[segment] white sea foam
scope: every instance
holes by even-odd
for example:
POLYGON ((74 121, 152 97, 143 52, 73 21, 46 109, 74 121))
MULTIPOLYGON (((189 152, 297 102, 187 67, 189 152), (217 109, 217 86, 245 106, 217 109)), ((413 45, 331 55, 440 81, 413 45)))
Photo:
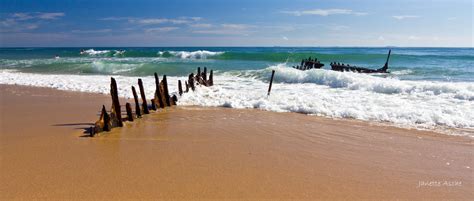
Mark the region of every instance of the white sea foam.
MULTIPOLYGON (((215 74, 215 86, 207 88, 199 88, 193 93, 187 93, 180 97, 178 104, 185 105, 215 106, 237 108, 252 108, 280 112, 293 112, 338 118, 351 118, 369 121, 384 122, 404 127, 427 129, 469 130, 469 132, 448 132, 452 134, 463 135, 474 137, 474 85, 470 83, 459 83, 416 81, 405 81, 394 79, 376 77, 368 75, 318 70, 301 71, 279 65, 262 70, 219 74, 215 74), (266 93, 271 70, 276 70, 275 79, 272 89, 271 96, 267 97, 266 93)), ((0 84, 13 84, 48 87, 65 90, 90 92, 107 94, 109 92, 110 76, 102 75, 83 76, 79 75, 52 75, 21 73, 9 70, 0 70, 0 84)), ((137 84, 137 77, 114 76, 117 80, 120 96, 132 98, 130 87, 137 84)), ((151 98, 154 90, 154 77, 143 77, 147 97, 151 98)), ((168 77, 169 86, 170 90, 176 93, 178 78, 184 81, 185 77, 168 77)))
POLYGON ((93 55, 99 55, 106 54, 110 52, 110 50, 101 50, 87 49, 89 50, 85 50, 82 54, 93 55))
POLYGON ((393 75, 399 75, 397 76, 402 75, 406 75, 413 74, 413 71, 408 69, 404 70, 394 71, 392 71, 389 73, 393 75))
POLYGON ((126 51, 124 50, 116 50, 113 52, 116 52, 112 55, 115 56, 123 56, 126 51))
POLYGON ((98 73, 118 74, 125 72, 127 72, 135 69, 141 66, 143 66, 143 64, 138 64, 116 63, 110 63, 105 61, 107 60, 96 60, 92 62, 90 66, 92 67, 93 72, 98 73))
MULTIPOLYGON (((199 50, 197 51, 166 51, 170 54, 176 57, 178 57, 182 59, 207 59, 207 57, 212 56, 223 54, 225 52, 215 52, 203 50, 199 50)), ((162 56, 167 52, 161 51, 157 53, 160 56, 162 56)))

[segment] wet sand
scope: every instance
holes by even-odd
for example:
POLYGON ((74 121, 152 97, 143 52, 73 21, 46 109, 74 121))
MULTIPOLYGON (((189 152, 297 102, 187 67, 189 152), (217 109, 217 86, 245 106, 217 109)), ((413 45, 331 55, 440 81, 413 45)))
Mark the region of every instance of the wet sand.
POLYGON ((101 105, 110 106, 110 97, 105 95, 58 91, 51 89, 0 85, 0 200, 25 200, 37 199, 56 200, 75 199, 98 200, 162 199, 195 200, 222 199, 235 200, 368 200, 470 200, 474 199, 473 182, 473 147, 471 138, 455 137, 424 131, 409 130, 349 120, 337 120, 292 113, 278 113, 253 110, 241 110, 222 108, 176 107, 160 111, 107 133, 92 138, 84 136, 83 132, 96 120, 101 105))

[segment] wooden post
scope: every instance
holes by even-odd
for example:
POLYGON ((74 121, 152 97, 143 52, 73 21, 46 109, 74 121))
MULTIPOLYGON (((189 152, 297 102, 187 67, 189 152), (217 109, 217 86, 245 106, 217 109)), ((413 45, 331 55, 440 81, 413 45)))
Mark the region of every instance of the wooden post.
POLYGON ((167 79, 166 75, 163 75, 163 83, 165 99, 167 106, 171 106, 170 99, 169 91, 168 90, 168 86, 167 79))
POLYGON ((175 95, 174 94, 171 98, 172 105, 176 105, 176 104, 178 100, 177 96, 175 95))
POLYGON ((92 125, 89 129, 90 133, 89 137, 94 137, 96 133, 95 130, 96 132, 95 128, 96 129, 95 125, 93 128, 92 125))
POLYGON ((186 89, 185 91, 186 93, 189 92, 189 85, 187 81, 185 81, 185 85, 186 89))
POLYGON ((154 73, 155 79, 156 88, 155 95, 155 101, 159 101, 158 102, 160 108, 164 108, 165 106, 163 100, 162 93, 160 85, 159 78, 157 74, 158 73, 154 73))
POLYGON ((181 80, 178 80, 178 87, 179 95, 181 96, 183 93, 181 80))
POLYGON ((198 83, 200 79, 199 79, 201 75, 201 69, 202 68, 198 67, 196 76, 196 80, 198 83))
POLYGON ((191 89, 194 91, 195 89, 194 79, 194 75, 195 74, 191 73, 188 78, 188 84, 189 84, 191 89))
POLYGON ((142 81, 141 79, 138 79, 138 83, 141 95, 142 101, 143 113, 145 114, 149 114, 148 106, 147 103, 145 94, 142 81))
POLYGON ((134 98, 135 104, 135 109, 137 117, 137 118, 141 117, 141 111, 140 106, 138 101, 138 97, 134 86, 132 86, 132 90, 134 98))
POLYGON ((209 80, 209 86, 213 86, 213 70, 210 71, 209 80))
POLYGON ((107 113, 106 109, 104 104, 101 111, 101 114, 99 120, 95 122, 93 129, 91 129, 91 137, 92 137, 97 133, 104 131, 110 131, 111 127, 110 121, 110 117, 107 113))
POLYGON ((104 105, 103 106, 101 116, 103 120, 103 130, 106 131, 110 131, 111 129, 110 117, 107 112, 104 105))
POLYGON ((151 110, 155 110, 156 112, 157 109, 155 101, 155 99, 151 99, 151 110))
POLYGON ((127 120, 133 122, 133 116, 131 107, 129 103, 127 101, 126 105, 127 119, 127 120))
POLYGON ((269 96, 271 91, 273 80, 275 72, 275 70, 272 70, 272 73, 270 82, 268 92, 267 96, 268 95, 269 96))
POLYGON ((115 80, 112 76, 111 81, 111 87, 112 105, 112 116, 113 124, 117 124, 115 125, 121 127, 123 126, 123 124, 121 116, 121 110, 118 96, 117 85, 115 80))
POLYGON ((203 80, 206 81, 207 81, 207 67, 204 67, 203 76, 203 80))

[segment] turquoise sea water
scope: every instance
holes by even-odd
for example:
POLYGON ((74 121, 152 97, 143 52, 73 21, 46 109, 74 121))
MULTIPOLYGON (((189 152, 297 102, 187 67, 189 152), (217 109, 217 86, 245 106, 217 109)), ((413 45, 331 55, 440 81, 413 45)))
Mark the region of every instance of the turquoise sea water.
POLYGON ((138 77, 143 79, 147 97, 152 97, 155 88, 153 73, 167 74, 171 92, 176 93, 178 80, 185 80, 188 74, 195 71, 197 67, 206 67, 214 70, 215 86, 207 88, 200 87, 193 93, 187 93, 179 98, 178 104, 238 108, 252 108, 277 112, 294 112, 332 118, 347 118, 411 128, 435 130, 442 133, 474 137, 474 48, 361 48, 251 47, 180 47, 136 48, 118 47, 110 48, 89 47, 85 48, 0 48, 0 84, 12 84, 55 88, 62 90, 79 91, 108 94, 110 76, 116 77, 120 96, 131 98, 130 86, 136 86, 138 77), (389 49, 393 50, 389 64, 389 74, 360 74, 348 72, 329 71, 331 62, 339 62, 376 69, 382 67, 385 62, 389 49), (316 58, 326 65, 322 68, 302 71, 290 67, 300 63, 301 59, 309 57, 316 58), (271 70, 276 70, 271 96, 266 96, 271 70))

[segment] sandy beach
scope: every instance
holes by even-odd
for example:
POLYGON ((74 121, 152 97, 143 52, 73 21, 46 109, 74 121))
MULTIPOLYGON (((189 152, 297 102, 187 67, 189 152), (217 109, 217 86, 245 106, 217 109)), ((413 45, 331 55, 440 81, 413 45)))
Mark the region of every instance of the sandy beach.
POLYGON ((451 136, 426 131, 410 130, 349 120, 337 120, 294 113, 281 113, 252 110, 207 107, 175 107, 156 112, 132 123, 128 122, 124 127, 90 138, 83 133, 98 117, 99 109, 103 103, 110 109, 110 97, 106 95, 61 91, 52 89, 6 85, 0 85, 0 200, 179 200, 473 200, 474 164, 472 138, 451 136))

